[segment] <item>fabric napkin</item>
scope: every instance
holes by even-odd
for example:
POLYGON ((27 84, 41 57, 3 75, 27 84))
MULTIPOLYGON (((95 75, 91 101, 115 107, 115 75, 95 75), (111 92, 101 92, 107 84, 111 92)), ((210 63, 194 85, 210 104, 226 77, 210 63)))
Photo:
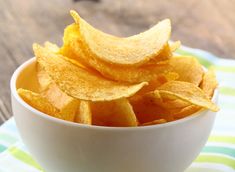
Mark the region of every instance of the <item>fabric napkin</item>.
MULTIPOLYGON (((177 52, 178 54, 194 56, 207 68, 214 68, 217 74, 217 77, 219 81, 219 106, 221 110, 217 113, 217 117, 210 137, 207 143, 199 155, 185 172, 235 172, 235 60, 222 59, 215 56, 210 53, 198 49, 194 49, 182 46, 177 52)), ((43 171, 39 164, 33 159, 27 149, 22 142, 15 124, 14 118, 11 118, 0 127, 0 172, 41 172, 43 171)))

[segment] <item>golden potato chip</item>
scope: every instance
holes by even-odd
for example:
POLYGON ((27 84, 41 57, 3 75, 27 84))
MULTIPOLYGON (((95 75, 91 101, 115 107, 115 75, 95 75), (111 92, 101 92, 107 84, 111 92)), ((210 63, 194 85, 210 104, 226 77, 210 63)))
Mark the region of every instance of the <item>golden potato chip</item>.
POLYGON ((52 43, 48 41, 47 40, 44 44, 44 47, 50 50, 51 51, 53 51, 55 53, 59 52, 60 48, 55 44, 52 43))
MULTIPOLYGON (((39 63, 37 63, 36 66, 37 76, 39 84, 39 91, 41 92, 47 89, 48 87, 52 82, 51 78, 50 77, 39 63)), ((44 45, 44 47, 51 51, 55 52, 59 52, 59 47, 55 44, 49 42, 45 42, 44 45)))
POLYGON ((137 126, 138 124, 135 114, 132 108, 132 107, 127 99, 123 98, 124 99, 113 100, 115 101, 101 102, 95 102, 91 103, 92 119, 92 123, 93 125, 110 126, 125 126, 123 127, 132 126, 137 126))
POLYGON ((140 124, 147 123, 155 120, 164 119, 167 121, 173 121, 174 119, 172 113, 171 114, 168 110, 161 107, 153 103, 148 97, 140 96, 135 96, 130 98, 130 102, 132 106, 136 116, 140 124))
POLYGON ((148 93, 148 97, 149 96, 154 99, 156 96, 158 100, 159 98, 159 96, 164 98, 168 98, 171 99, 176 98, 204 108, 209 109, 213 111, 217 111, 220 109, 209 99, 208 99, 204 92, 198 87, 191 83, 179 81, 170 81, 166 83, 157 88, 154 92, 148 93))
POLYGON ((137 84, 129 84, 111 81, 104 78, 97 73, 92 72, 73 64, 63 58, 63 56, 55 54, 40 46, 36 44, 34 44, 33 48, 38 61, 44 68, 53 80, 58 86, 61 90, 70 96, 79 99, 83 100, 100 101, 104 101, 113 100, 126 97, 130 97, 140 90, 140 89, 148 83, 144 82, 137 84))
POLYGON ((21 88, 17 90, 17 91, 20 97, 27 103, 31 106, 38 110, 51 116, 54 116, 58 114, 59 112, 59 110, 52 105, 48 100, 40 95, 40 94, 32 92, 33 91, 27 90, 21 88))
POLYGON ((60 111, 58 118, 70 121, 74 121, 75 116, 79 105, 79 101, 69 96, 60 90, 58 86, 54 83, 51 83, 48 87, 48 89, 44 90, 41 94, 54 106, 60 111))
POLYGON ((92 123, 92 115, 91 111, 90 102, 81 100, 79 106, 78 111, 75 118, 75 122, 85 124, 91 125, 92 123))
POLYGON ((214 91, 218 85, 218 83, 216 79, 216 76, 214 70, 210 69, 204 74, 202 81, 200 85, 200 87, 210 99, 213 97, 214 91))
POLYGON ((93 68, 100 72, 103 76, 112 80, 118 81, 122 81, 132 83, 142 82, 145 81, 149 81, 161 74, 169 72, 168 71, 170 66, 168 62, 169 61, 155 62, 154 63, 154 64, 146 66, 136 67, 131 66, 129 67, 113 65, 106 62, 101 61, 98 59, 93 58, 93 56, 88 53, 85 52, 86 48, 82 45, 81 41, 77 41, 81 38, 80 37, 78 25, 74 24, 72 24, 65 29, 64 38, 64 45, 59 52, 63 55, 75 60, 89 68, 93 68))
POLYGON ((146 126, 151 125, 162 124, 168 122, 164 119, 160 119, 156 120, 149 122, 141 124, 140 126, 146 126))
POLYGON ((184 101, 180 99, 174 99, 176 98, 170 99, 171 98, 157 97, 158 96, 154 97, 153 102, 159 106, 168 110, 168 111, 174 113, 172 112, 178 111, 178 110, 188 106, 191 105, 189 102, 184 101))
POLYGON ((170 48, 171 52, 173 52, 177 50, 181 45, 181 42, 180 41, 176 41, 172 43, 170 43, 170 48))
MULTIPOLYGON (((78 100, 75 99, 69 96, 60 90, 56 84, 54 83, 50 77, 39 63, 37 63, 37 75, 39 83, 41 94, 54 106, 59 110, 59 113, 55 116, 58 118, 70 121, 74 121, 75 114, 77 110, 78 106, 78 100)), ((56 52, 60 51, 59 50, 58 46, 49 42, 45 42, 44 44, 45 48, 56 53, 56 52)))
POLYGON ((168 43, 167 43, 160 52, 157 56, 157 58, 150 59, 148 62, 140 66, 146 66, 156 64, 159 62, 166 61, 164 60, 169 60, 172 56, 173 55, 171 49, 171 48, 168 43))
POLYGON ((177 73, 173 72, 168 72, 170 73, 160 74, 154 79, 150 81, 149 80, 149 84, 141 89, 137 94, 139 95, 143 95, 147 93, 148 92, 153 91, 158 87, 163 84, 169 81, 175 80, 178 79, 179 75, 177 73))
MULTIPOLYGON (((80 36, 80 40, 85 47, 93 57, 102 61, 106 62, 110 64, 124 65, 139 66, 147 62, 151 59, 158 59, 158 54, 159 54, 168 41, 171 33, 171 24, 169 19, 164 20, 160 22, 156 25, 150 29, 142 33, 130 37, 122 38, 113 36, 102 32, 96 29, 90 25, 78 15, 75 11, 70 11, 71 14, 79 28, 80 36)), ((163 59, 159 59, 161 61, 163 59)))
POLYGON ((39 91, 42 92, 48 88, 48 87, 51 83, 51 79, 50 77, 39 63, 36 63, 37 79, 38 79, 39 87, 39 91))
POLYGON ((179 57, 174 57, 170 58, 169 63, 170 63, 172 72, 175 72, 179 74, 179 78, 176 80, 188 82, 195 84, 197 86, 199 85, 202 79, 204 71, 203 71, 202 67, 198 61, 194 57, 184 56, 177 56, 179 57))
POLYGON ((186 107, 185 107, 180 110, 176 113, 173 114, 175 115, 173 115, 175 119, 180 119, 193 114, 203 108, 200 107, 195 105, 191 105, 186 107))
POLYGON ((75 115, 76 117, 77 110, 79 106, 79 101, 76 99, 71 99, 71 101, 67 102, 66 103, 60 110, 59 117, 61 119, 63 119, 69 121, 74 121, 75 119, 75 115))

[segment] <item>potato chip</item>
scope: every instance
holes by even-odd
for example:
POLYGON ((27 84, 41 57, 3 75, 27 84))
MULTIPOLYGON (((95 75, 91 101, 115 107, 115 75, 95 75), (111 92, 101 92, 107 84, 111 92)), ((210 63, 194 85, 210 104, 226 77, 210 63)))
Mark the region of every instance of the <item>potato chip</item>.
POLYGON ((179 78, 176 80, 188 82, 195 84, 197 86, 199 85, 202 79, 204 71, 203 71, 202 67, 198 61, 194 57, 186 56, 178 56, 176 57, 172 57, 169 61, 169 62, 171 66, 171 71, 179 74, 179 78))
POLYGON ((151 125, 162 124, 168 122, 164 119, 160 119, 156 120, 149 122, 141 124, 140 126, 146 126, 151 125))
POLYGON ((21 88, 17 90, 17 91, 20 97, 27 103, 31 106, 38 110, 51 116, 54 116, 58 114, 59 112, 59 110, 52 105, 48 100, 40 95, 40 94, 32 92, 33 91, 27 90, 21 88))
POLYGON ((44 47, 50 50, 51 51, 55 52, 53 53, 58 53, 60 49, 57 45, 52 43, 48 41, 47 40, 44 44, 44 47))
POLYGON ((94 58, 90 54, 85 52, 86 48, 82 45, 81 41, 77 41, 80 39, 78 25, 74 24, 72 24, 65 29, 64 38, 64 45, 59 52, 63 55, 75 60, 89 68, 93 68, 100 72, 103 76, 112 80, 117 81, 121 81, 125 82, 134 83, 148 81, 152 80, 152 79, 161 74, 169 72, 168 71, 170 66, 168 62, 169 61, 159 62, 154 62, 154 64, 146 66, 136 67, 131 67, 133 66, 128 67, 122 66, 112 65, 94 58))
POLYGON ((170 45, 167 43, 160 52, 157 56, 157 58, 150 59, 148 62, 140 66, 146 66, 156 64, 159 62, 166 61, 164 60, 169 60, 172 56, 173 55, 171 49, 170 45))
POLYGON ((175 119, 180 119, 193 114, 203 108, 200 107, 195 105, 191 105, 186 107, 185 107, 178 111, 179 112, 174 113, 174 115, 173 115, 175 119))
POLYGON ((160 97, 155 96, 153 100, 152 101, 159 106, 163 108, 168 110, 168 111, 173 113, 174 111, 174 113, 178 111, 178 110, 186 107, 190 105, 192 105, 188 102, 184 101, 180 99, 174 99, 176 98, 170 99, 169 97, 165 98, 160 96, 160 97))
MULTIPOLYGON (((122 38, 113 36, 102 32, 96 29, 90 25, 78 15, 75 11, 70 11, 71 14, 79 28, 80 35, 80 39, 85 47, 93 57, 101 61, 106 62, 110 64, 124 65, 135 66, 139 66, 146 63, 151 59, 158 59, 158 55, 167 43, 169 39, 171 32, 171 24, 169 19, 164 20, 160 22, 156 25, 150 29, 142 33, 130 37, 122 38)), ((160 58, 159 61, 163 61, 160 58)))
MULTIPOLYGON (((39 63, 37 63, 37 75, 39 83, 40 89, 41 94, 54 106, 60 111, 57 115, 56 117, 62 119, 70 121, 74 121, 75 114, 77 110, 79 101, 69 96, 60 90, 56 84, 54 83, 50 77, 39 63)), ((45 42, 44 44, 45 48, 49 50, 49 51, 58 52, 59 50, 58 46, 49 42, 45 42)))
POLYGON ((139 95, 143 95, 147 93, 148 92, 154 91, 156 88, 165 83, 169 81, 175 80, 178 79, 179 75, 177 73, 173 72, 168 72, 170 73, 160 74, 154 79, 150 81, 149 80, 149 84, 141 89, 137 94, 139 95))
POLYGON ((50 77, 39 63, 36 63, 37 79, 38 79, 39 87, 39 91, 42 92, 48 88, 48 87, 51 83, 51 79, 50 77))
POLYGON ((174 119, 172 113, 171 113, 166 109, 163 108, 153 103, 148 97, 140 96, 135 96, 130 98, 130 102, 132 106, 136 116, 140 124, 151 122, 155 120, 165 119, 167 121, 173 121, 174 119))
POLYGON ((34 44, 33 48, 38 61, 44 68, 53 80, 58 86, 61 90, 72 97, 83 100, 100 101, 104 101, 113 100, 126 97, 130 97, 140 90, 140 89, 148 83, 145 82, 134 84, 129 84, 111 81, 104 78, 97 73, 92 72, 84 69, 67 61, 60 55, 55 54, 40 46, 36 44, 34 44))
POLYGON ((171 52, 173 52, 177 50, 181 45, 181 42, 180 41, 176 41, 170 44, 170 48, 171 52))
POLYGON ((132 108, 132 107, 127 99, 123 98, 124 99, 113 100, 115 101, 101 102, 95 102, 91 103, 92 117, 92 123, 93 125, 110 126, 121 126, 125 127, 130 126, 137 126, 138 124, 135 114, 132 108))
POLYGON ((48 89, 44 90, 41 94, 54 106, 58 109, 60 110, 60 112, 58 118, 70 121, 74 121, 75 116, 79 105, 79 101, 69 96, 60 90, 58 86, 54 83, 51 83, 49 87, 48 85, 48 89))
POLYGON ((156 89, 154 92, 150 93, 147 95, 154 99, 156 96, 156 99, 159 99, 159 96, 165 98, 173 99, 174 98, 182 100, 192 104, 195 105, 214 111, 218 111, 220 109, 212 102, 211 102, 200 88, 191 83, 179 81, 169 81, 156 89))
MULTIPOLYGON (((48 87, 52 82, 51 78, 50 77, 39 63, 37 63, 36 66, 37 76, 39 84, 39 91, 42 92, 48 88, 48 87)), ((49 42, 45 42, 44 45, 45 48, 49 50, 54 52, 58 52, 59 51, 59 47, 55 44, 49 42)))
POLYGON ((92 114, 90 104, 90 102, 81 100, 79 106, 78 111, 75 118, 75 122, 85 124, 91 125, 92 123, 92 114))
POLYGON ((210 69, 204 74, 202 81, 200 85, 200 87, 210 99, 213 97, 214 91, 218 85, 218 83, 216 79, 216 76, 214 70, 210 69))

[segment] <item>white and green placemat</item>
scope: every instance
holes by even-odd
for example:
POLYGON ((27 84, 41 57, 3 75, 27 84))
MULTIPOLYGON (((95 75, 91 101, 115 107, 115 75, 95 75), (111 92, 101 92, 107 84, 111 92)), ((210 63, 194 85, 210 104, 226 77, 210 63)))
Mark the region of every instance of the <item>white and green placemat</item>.
MULTIPOLYGON (((221 59, 207 52, 201 50, 184 47, 182 47, 176 52, 185 55, 191 55, 197 57, 202 65, 208 68, 215 68, 219 82, 219 106, 221 110, 218 112, 214 127, 207 143, 200 154, 186 171, 187 172, 235 172, 235 60, 221 59)), ((42 172, 43 170, 40 166, 31 156, 27 149, 22 142, 15 124, 14 118, 12 118, 0 127, 0 172, 42 172)))

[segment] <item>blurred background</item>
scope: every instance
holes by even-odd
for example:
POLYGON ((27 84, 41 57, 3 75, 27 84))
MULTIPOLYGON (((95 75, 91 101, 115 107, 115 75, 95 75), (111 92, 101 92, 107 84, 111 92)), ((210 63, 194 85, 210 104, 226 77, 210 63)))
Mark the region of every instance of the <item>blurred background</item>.
POLYGON ((182 44, 190 47, 203 49, 209 51, 222 58, 235 58, 235 0, 209 0, 205 1, 193 0, 166 0, 162 1, 150 0, 74 0, 52 0, 48 1, 30 0, 22 0, 18 1, 12 0, 0 0, 0 124, 11 116, 9 81, 14 70, 22 63, 33 56, 32 49, 32 43, 36 42, 41 43, 48 40, 59 45, 62 45, 62 37, 65 26, 73 22, 69 14, 70 9, 77 10, 82 17, 96 27, 106 32, 119 36, 129 36, 145 30, 156 23, 160 20, 166 18, 170 18, 172 22, 172 40, 181 40, 182 44))

